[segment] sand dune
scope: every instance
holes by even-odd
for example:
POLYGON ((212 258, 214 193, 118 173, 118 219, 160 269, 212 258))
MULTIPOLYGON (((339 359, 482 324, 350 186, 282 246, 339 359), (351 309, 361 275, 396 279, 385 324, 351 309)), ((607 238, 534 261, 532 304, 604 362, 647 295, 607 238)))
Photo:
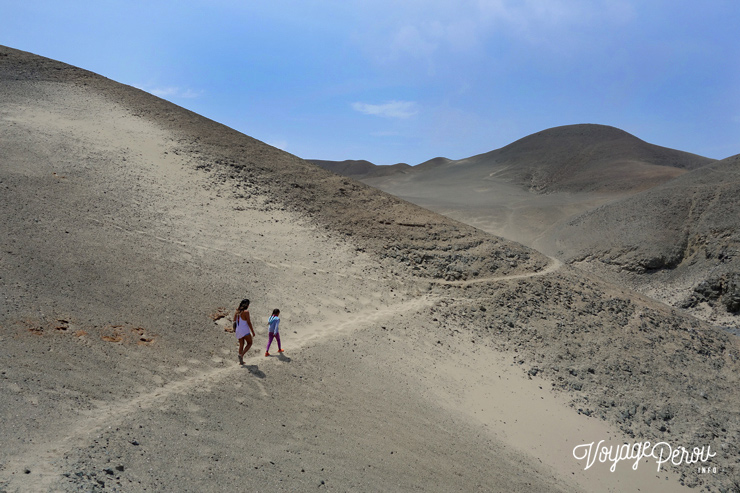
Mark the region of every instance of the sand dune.
POLYGON ((7 48, 0 48, 0 222, 0 251, 1 433, 0 488, 10 491, 142 490, 215 491, 236 488, 259 491, 326 489, 338 491, 679 491, 683 484, 731 485, 738 448, 738 343, 723 332, 627 291, 588 277, 543 255, 331 173, 146 93, 71 66, 7 48), (721 472, 702 476, 693 465, 669 466, 657 474, 654 461, 645 459, 636 472, 624 461, 613 474, 603 462, 588 469, 571 455, 575 445, 603 439, 614 442, 666 439, 676 446, 711 446, 721 472), (243 296, 251 298, 258 339, 244 366, 237 365, 234 335, 228 332, 230 312, 243 296), (275 306, 282 310, 281 332, 287 352, 279 357, 263 357, 267 316, 275 306))

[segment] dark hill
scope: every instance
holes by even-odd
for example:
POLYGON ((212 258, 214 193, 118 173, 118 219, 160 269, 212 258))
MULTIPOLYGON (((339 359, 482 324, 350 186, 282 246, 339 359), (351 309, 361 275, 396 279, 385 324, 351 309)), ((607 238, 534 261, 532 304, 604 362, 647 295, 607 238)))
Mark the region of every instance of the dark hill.
POLYGON ((614 127, 590 124, 580 124, 553 128, 530 135, 497 150, 435 167, 434 171, 444 179, 446 170, 482 179, 509 181, 536 192, 594 192, 627 193, 650 188, 691 170, 713 162, 711 159, 646 143, 630 134, 614 127))
MULTIPOLYGON (((559 192, 586 192, 628 194, 650 188, 714 161, 704 157, 647 143, 628 133, 614 127, 592 124, 580 124, 553 128, 530 135, 499 149, 460 160, 451 160, 440 156, 408 169, 390 170, 383 175, 369 173, 366 167, 334 165, 332 171, 361 179, 385 177, 389 180, 397 180, 394 171, 409 171, 402 181, 409 183, 416 181, 429 184, 473 181, 477 184, 487 181, 512 183, 538 193, 559 192)), ((374 186, 385 189, 383 179, 371 181, 374 186)), ((354 161, 345 163, 367 163, 354 161)))
POLYGON ((307 161, 336 174, 356 179, 372 178, 393 175, 399 173, 405 173, 412 167, 405 163, 399 163, 387 166, 377 165, 365 160, 352 160, 338 161, 316 160, 307 160, 307 161))

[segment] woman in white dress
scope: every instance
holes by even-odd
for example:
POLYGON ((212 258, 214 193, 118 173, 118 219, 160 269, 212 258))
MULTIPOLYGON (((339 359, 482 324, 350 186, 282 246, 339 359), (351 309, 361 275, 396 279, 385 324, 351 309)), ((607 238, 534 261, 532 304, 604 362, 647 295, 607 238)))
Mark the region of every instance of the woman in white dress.
POLYGON ((243 299, 240 304, 235 313, 234 318, 236 322, 235 332, 239 343, 239 348, 238 359, 240 364, 244 364, 243 357, 252 345, 254 333, 248 308, 250 303, 249 299, 243 299))

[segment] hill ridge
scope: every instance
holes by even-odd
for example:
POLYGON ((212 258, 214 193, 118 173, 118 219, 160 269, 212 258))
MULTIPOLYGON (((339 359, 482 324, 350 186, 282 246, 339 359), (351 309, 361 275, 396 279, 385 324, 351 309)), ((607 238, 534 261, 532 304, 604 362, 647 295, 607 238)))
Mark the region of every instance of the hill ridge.
POLYGON ((54 490, 143 489, 207 490, 243 487, 245 479, 270 489, 331 487, 336 489, 533 491, 616 490, 633 483, 652 491, 676 491, 682 471, 688 484, 729 484, 732 476, 698 476, 691 468, 639 475, 634 471, 588 471, 570 457, 585 424, 621 444, 637 437, 701 446, 711 444, 720 468, 732 464, 738 453, 737 383, 740 347, 728 334, 630 291, 552 261, 544 255, 329 172, 236 131, 129 86, 12 49, 0 48, 0 123, 4 138, 0 153, 0 241, 0 337, 6 357, 0 381, 1 412, 0 489, 34 484, 46 472, 35 467, 37 457, 50 458, 61 475, 51 486, 54 490), (236 372, 238 343, 230 330, 234 307, 247 296, 256 337, 245 366, 236 372), (284 354, 266 357, 266 319, 275 307, 280 308, 284 354), (536 431, 502 422, 501 406, 521 424, 566 417, 571 427, 545 426, 536 431), (91 413, 92 433, 64 451, 49 450, 69 429, 83 431, 91 413), (110 423, 94 411, 117 409, 120 402, 138 402, 110 423), (523 452, 516 439, 526 434, 534 447, 523 452), (249 440, 233 440, 236 429, 249 429, 249 440), (171 391, 164 400, 157 398, 157 386, 171 391), (210 371, 235 378, 209 380, 210 371))
MULTIPOLYGON (((571 192, 631 192, 649 188, 679 175, 688 170, 695 169, 715 161, 701 156, 650 144, 625 131, 612 126, 596 124, 576 124, 550 128, 526 136, 498 149, 461 159, 434 158, 404 171, 412 174, 407 179, 429 182, 440 176, 447 169, 455 168, 455 173, 476 174, 481 180, 494 175, 499 179, 514 183, 536 192, 566 191, 571 192)), ((333 166, 333 171, 362 180, 381 177, 370 173, 371 166, 360 171, 327 162, 324 166, 333 166)), ((394 173, 386 172, 382 176, 392 180, 394 173)), ((382 182, 375 180, 373 184, 383 189, 382 182)))

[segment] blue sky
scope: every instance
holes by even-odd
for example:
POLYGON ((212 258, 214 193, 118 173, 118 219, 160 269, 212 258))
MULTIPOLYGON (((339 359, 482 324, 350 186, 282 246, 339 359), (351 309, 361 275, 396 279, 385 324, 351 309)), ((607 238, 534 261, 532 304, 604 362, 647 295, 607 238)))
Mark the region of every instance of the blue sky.
POLYGON ((735 0, 464 0, 188 1, 0 1, 0 14, 4 20, 0 43, 66 62, 148 91, 300 157, 336 160, 366 159, 378 164, 419 163, 438 156, 459 159, 499 148, 529 134, 555 126, 579 123, 596 123, 617 126, 651 143, 721 159, 740 152, 740 3, 735 0))

